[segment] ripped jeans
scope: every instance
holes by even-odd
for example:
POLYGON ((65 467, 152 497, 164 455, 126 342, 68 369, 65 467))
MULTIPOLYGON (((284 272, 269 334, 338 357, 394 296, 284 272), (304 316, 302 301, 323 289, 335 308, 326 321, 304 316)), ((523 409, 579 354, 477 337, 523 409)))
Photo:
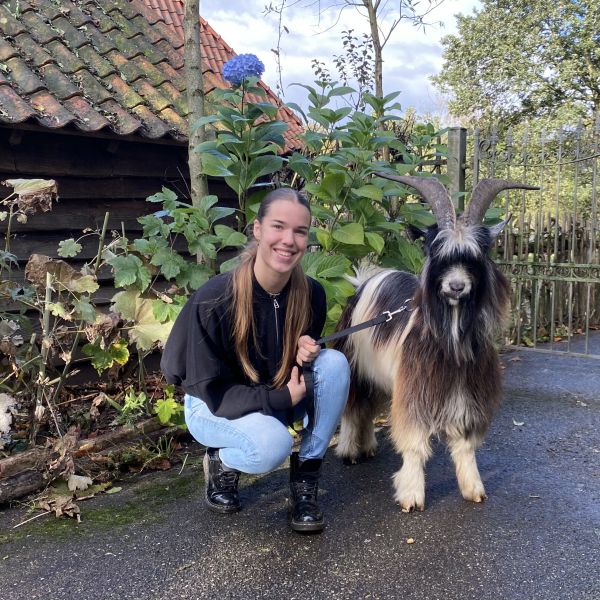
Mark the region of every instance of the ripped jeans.
MULTIPOLYGON (((213 415, 201 399, 186 394, 184 401, 186 423, 190 432, 196 440, 207 447, 218 448, 220 457, 225 466, 245 473, 256 474, 269 472, 280 466, 291 453, 293 438, 283 420, 256 412, 231 420, 213 415)), ((294 414, 298 418, 304 417, 305 426, 301 433, 300 460, 317 459, 323 458, 339 422, 346 403, 349 388, 350 372, 348 363, 344 355, 336 350, 326 349, 321 351, 313 364, 314 382, 314 410, 309 411, 308 417, 304 414, 294 414)))

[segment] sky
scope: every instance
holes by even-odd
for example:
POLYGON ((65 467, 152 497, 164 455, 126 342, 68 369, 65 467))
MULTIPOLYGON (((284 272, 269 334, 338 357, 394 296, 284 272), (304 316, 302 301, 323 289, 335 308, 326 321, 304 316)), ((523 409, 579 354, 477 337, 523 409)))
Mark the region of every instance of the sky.
MULTIPOLYGON (((437 114, 446 119, 445 102, 428 78, 440 71, 443 63, 441 39, 444 35, 456 33, 456 13, 471 14, 474 8, 480 7, 479 0, 446 0, 427 17, 431 24, 422 29, 403 22, 397 27, 383 51, 384 65, 383 80, 385 94, 400 91, 399 101, 403 109, 413 107, 421 114, 437 114)), ((343 54, 342 31, 352 28, 356 34, 368 31, 368 21, 352 7, 346 8, 340 15, 338 10, 330 9, 318 16, 316 8, 293 6, 295 0, 287 0, 287 6, 281 22, 290 32, 283 34, 280 46, 284 100, 306 106, 306 92, 291 83, 313 84, 314 76, 311 67, 312 58, 317 58, 332 67, 333 56, 343 54)), ((278 15, 265 13, 265 4, 280 5, 282 0, 201 0, 200 5, 202 15, 233 49, 237 54, 250 53, 257 55, 265 65, 263 80, 275 90, 278 77, 276 57, 271 49, 277 47, 278 29, 278 15)), ((389 0, 390 18, 400 1, 389 0)), ((426 0, 421 0, 421 5, 426 5, 426 0)))

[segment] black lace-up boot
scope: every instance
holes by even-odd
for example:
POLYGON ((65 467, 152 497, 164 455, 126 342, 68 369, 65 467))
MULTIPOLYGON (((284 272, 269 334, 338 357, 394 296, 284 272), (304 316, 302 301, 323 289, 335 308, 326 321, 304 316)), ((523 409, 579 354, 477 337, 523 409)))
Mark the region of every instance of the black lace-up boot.
POLYGON ((239 511, 241 507, 238 491, 239 471, 226 469, 220 459, 218 449, 212 448, 207 448, 203 463, 206 487, 205 488, 205 502, 209 509, 221 513, 231 513, 239 511))
POLYGON ((323 515, 317 504, 318 486, 322 462, 320 459, 311 459, 300 462, 297 453, 293 453, 290 460, 290 490, 291 494, 289 507, 290 517, 290 525, 293 530, 301 532, 315 532, 323 530, 325 524, 323 515))

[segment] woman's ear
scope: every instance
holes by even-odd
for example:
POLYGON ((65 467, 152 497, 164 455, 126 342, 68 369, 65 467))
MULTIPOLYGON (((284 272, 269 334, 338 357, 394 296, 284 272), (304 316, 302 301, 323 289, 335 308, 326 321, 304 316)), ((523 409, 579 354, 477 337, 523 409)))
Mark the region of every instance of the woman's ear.
POLYGON ((258 219, 255 219, 254 223, 253 224, 253 235, 255 240, 260 241, 261 230, 260 223, 258 219))

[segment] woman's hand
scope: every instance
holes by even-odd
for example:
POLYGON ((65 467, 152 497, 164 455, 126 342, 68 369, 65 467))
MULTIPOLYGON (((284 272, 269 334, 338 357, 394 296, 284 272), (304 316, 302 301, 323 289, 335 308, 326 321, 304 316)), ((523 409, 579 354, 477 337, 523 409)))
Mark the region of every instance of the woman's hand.
POLYGON ((298 349, 296 358, 296 362, 300 365, 313 362, 317 357, 321 349, 319 345, 316 344, 314 339, 307 335, 299 337, 298 344, 298 349))
POLYGON ((292 370, 290 379, 287 385, 290 392, 292 402, 292 406, 296 406, 304 397, 306 393, 306 388, 304 378, 304 376, 300 374, 299 368, 295 365, 292 370))

